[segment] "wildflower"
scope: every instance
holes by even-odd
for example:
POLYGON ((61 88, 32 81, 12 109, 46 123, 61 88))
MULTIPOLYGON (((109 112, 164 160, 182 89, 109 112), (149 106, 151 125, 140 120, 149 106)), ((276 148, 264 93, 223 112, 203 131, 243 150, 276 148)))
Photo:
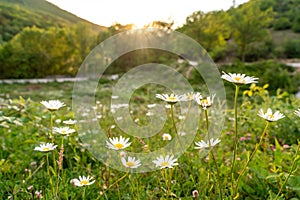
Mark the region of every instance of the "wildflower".
POLYGON ((186 132, 178 132, 178 135, 181 136, 185 136, 186 134, 186 132))
POLYGON ((121 151, 119 155, 121 156, 119 157, 125 157, 126 156, 126 152, 122 151, 121 151))
POLYGON ((300 116, 300 108, 294 112, 299 118, 300 116))
POLYGON ((70 119, 68 120, 63 121, 64 124, 69 125, 73 125, 78 121, 70 119))
POLYGON ((35 191, 35 195, 36 195, 38 199, 42 199, 43 197, 42 195, 42 191, 41 190, 39 191, 35 191))
POLYGON ((170 134, 166 133, 165 133, 162 135, 162 139, 165 140, 171 140, 172 138, 172 136, 170 134))
POLYGON ((126 160, 123 156, 121 159, 121 161, 124 166, 130 168, 136 168, 142 165, 141 164, 141 163, 139 159, 135 159, 134 157, 130 157, 129 155, 127 162, 126 160))
POLYGON ((54 149, 58 146, 53 144, 53 143, 41 143, 40 146, 34 148, 35 152, 36 151, 46 152, 54 150, 54 149))
POLYGON ((269 122, 273 122, 283 118, 286 117, 283 114, 278 111, 277 110, 274 114, 270 108, 268 108, 266 113, 263 112, 263 109, 260 109, 258 115, 263 118, 267 121, 269 122))
POLYGON ((179 116, 178 117, 179 120, 184 120, 185 118, 186 117, 181 115, 179 116))
POLYGON ((218 144, 221 140, 220 140, 218 137, 215 141, 212 137, 209 141, 211 142, 207 143, 203 140, 202 140, 199 142, 195 142, 196 146, 195 149, 200 149, 212 147, 218 144))
POLYGON ((111 138, 109 138, 109 141, 106 141, 107 145, 108 148, 111 149, 118 150, 127 148, 132 143, 128 143, 129 139, 129 138, 126 139, 121 136, 119 138, 115 137, 111 138))
POLYGON ((152 162, 156 164, 156 167, 160 167, 160 169, 167 168, 174 168, 172 167, 178 165, 177 160, 177 158, 175 158, 175 160, 173 155, 168 155, 164 157, 161 155, 162 156, 155 158, 157 159, 152 162))
POLYGON ((177 95, 173 94, 170 95, 166 94, 156 94, 156 98, 158 98, 164 101, 165 101, 170 104, 174 104, 181 100, 182 96, 177 95))
POLYGON ((33 185, 29 185, 31 186, 27 187, 27 191, 28 189, 29 191, 33 189, 33 185))
POLYGON ((64 106, 66 105, 62 102, 58 100, 49 100, 48 102, 46 101, 41 101, 40 103, 44 105, 49 111, 55 111, 64 106))
POLYGON ((227 75, 223 70, 223 76, 222 74, 221 78, 226 80, 232 83, 239 85, 241 85, 253 83, 257 83, 257 81, 256 81, 258 78, 251 76, 253 77, 247 76, 244 74, 228 73, 227 75))
POLYGON ((148 111, 146 114, 146 116, 153 116, 155 114, 152 112, 148 111))
POLYGON ((88 177, 82 176, 83 177, 79 176, 79 179, 73 179, 70 181, 71 183, 72 184, 79 187, 86 186, 93 184, 95 181, 96 180, 93 180, 93 177, 86 176, 88 177), (93 181, 91 181, 92 179, 93 181))
POLYGON ((282 147, 285 149, 289 148, 290 146, 286 144, 285 143, 282 147))
POLYGON ((147 106, 148 108, 152 108, 156 107, 156 104, 148 104, 147 106))
POLYGON ((248 139, 246 137, 242 137, 241 136, 240 141, 244 141, 248 139))
POLYGON ((166 104, 165 107, 166 109, 170 109, 171 107, 171 105, 170 104, 166 104))
POLYGON ((197 98, 196 100, 198 105, 200 106, 205 110, 210 107, 212 106, 215 95, 215 94, 211 96, 208 96, 208 97, 201 99, 203 98, 197 98))
POLYGON ((199 193, 198 190, 193 190, 192 193, 193 198, 198 198, 199 197, 199 193))
POLYGON ((182 99, 180 100, 185 101, 190 101, 195 100, 199 98, 202 99, 202 95, 198 92, 194 93, 195 92, 189 92, 191 93, 187 93, 183 95, 182 94, 182 99))
POLYGON ((76 132, 75 129, 72 129, 68 127, 63 127, 61 128, 55 127, 54 126, 53 131, 63 135, 67 135, 67 136, 72 133, 76 132))

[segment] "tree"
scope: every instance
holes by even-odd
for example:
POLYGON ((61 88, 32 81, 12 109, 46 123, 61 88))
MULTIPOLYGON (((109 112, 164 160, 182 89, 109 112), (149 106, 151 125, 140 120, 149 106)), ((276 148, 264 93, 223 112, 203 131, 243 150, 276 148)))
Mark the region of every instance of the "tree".
POLYGON ((256 42, 261 42, 266 41, 270 38, 270 34, 267 28, 270 24, 272 17, 273 12, 271 8, 264 10, 266 11, 261 11, 258 2, 252 0, 248 3, 243 5, 236 9, 231 9, 232 17, 230 22, 230 26, 232 31, 232 37, 236 43, 239 47, 239 52, 243 62, 245 59, 246 53, 250 45, 256 42))

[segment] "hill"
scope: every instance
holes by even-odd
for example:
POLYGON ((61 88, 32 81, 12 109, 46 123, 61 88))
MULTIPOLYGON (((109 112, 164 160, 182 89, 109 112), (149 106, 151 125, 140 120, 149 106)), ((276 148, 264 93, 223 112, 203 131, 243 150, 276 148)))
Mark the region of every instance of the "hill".
POLYGON ((45 28, 49 27, 54 26, 60 27, 71 26, 78 23, 82 23, 90 26, 95 33, 106 29, 105 27, 97 25, 85 20, 80 18, 73 14, 61 9, 58 7, 44 0, 0 0, 0 33, 3 41, 8 41, 15 35, 21 31, 26 27, 30 27, 35 26, 41 28, 45 28))

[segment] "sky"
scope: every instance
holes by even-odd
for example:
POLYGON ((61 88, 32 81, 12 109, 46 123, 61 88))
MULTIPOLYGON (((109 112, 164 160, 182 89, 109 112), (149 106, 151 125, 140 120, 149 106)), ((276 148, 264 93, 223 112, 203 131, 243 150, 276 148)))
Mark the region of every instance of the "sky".
MULTIPOLYGON (((93 23, 108 27, 117 22, 123 24, 134 24, 138 27, 141 27, 145 24, 151 23, 153 21, 161 21, 170 22, 174 20, 175 26, 180 26, 185 23, 186 17, 199 10, 205 12, 216 10, 228 10, 232 5, 234 0, 104 0, 47 0, 47 1, 56 5, 62 9, 70 12, 93 23)), ((235 0, 236 6, 246 2, 249 0, 235 0)))

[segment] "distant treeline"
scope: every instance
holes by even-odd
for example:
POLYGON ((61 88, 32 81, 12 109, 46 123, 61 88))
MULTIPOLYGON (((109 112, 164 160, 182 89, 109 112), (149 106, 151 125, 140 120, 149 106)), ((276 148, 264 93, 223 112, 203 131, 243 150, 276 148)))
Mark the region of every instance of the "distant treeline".
MULTIPOLYGON (((120 32, 132 29, 132 24, 125 25, 115 24, 97 33, 88 23, 71 23, 66 20, 48 15, 42 15, 17 5, 0 3, 0 78, 23 78, 42 77, 54 75, 75 75, 83 60, 93 48, 106 39, 120 32)), ((249 2, 236 8, 232 8, 226 11, 216 11, 205 13, 199 11, 193 13, 186 18, 186 23, 181 27, 175 30, 190 36, 204 47, 215 61, 230 61, 234 60, 249 61, 278 58, 300 58, 300 0, 250 0, 249 2)), ((141 52, 134 52, 121 58, 113 64, 120 72, 138 64, 135 58, 141 52)), ((167 31, 174 28, 173 22, 157 22, 148 25, 167 31)), ((152 53, 143 58, 145 62, 162 61, 171 55, 161 55, 165 58, 151 57, 152 53)))

